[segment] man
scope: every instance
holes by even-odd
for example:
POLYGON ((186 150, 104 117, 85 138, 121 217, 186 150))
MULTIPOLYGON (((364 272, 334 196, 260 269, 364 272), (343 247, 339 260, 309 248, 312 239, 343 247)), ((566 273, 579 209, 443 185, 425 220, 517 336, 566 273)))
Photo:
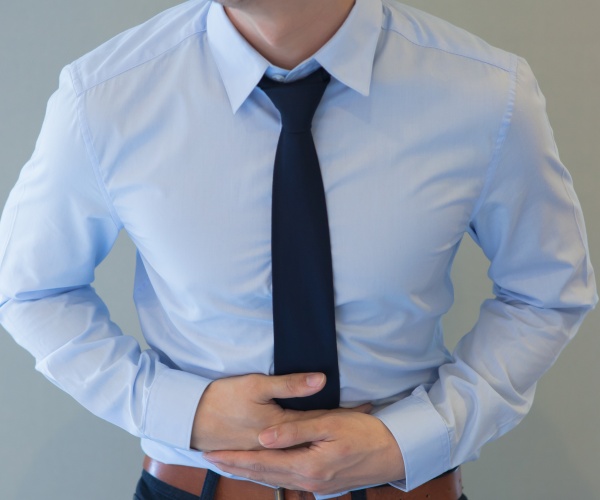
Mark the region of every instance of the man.
MULTIPOLYGON (((388 483, 394 486, 366 490, 367 498, 414 498, 401 493, 440 484, 435 478, 476 457, 482 445, 516 425, 530 406, 535 385, 597 300, 581 214, 566 171, 559 162, 536 84, 526 63, 436 19, 396 3, 373 0, 243 0, 213 4, 203 1, 185 3, 114 39, 63 70, 60 89, 52 99, 36 151, 9 199, 1 224, 0 311, 3 324, 37 358, 37 368, 93 412, 142 437, 148 468, 137 494, 159 499, 166 482, 183 491, 210 490, 211 470, 280 487, 328 495, 388 483), (274 158, 280 132, 280 114, 259 84, 263 75, 286 82, 298 81, 321 66, 332 76, 312 123, 326 193, 333 262, 341 410, 285 411, 275 402, 320 392, 327 380, 319 372, 274 376, 271 272, 271 190, 274 158), (452 302, 449 268, 464 232, 469 232, 490 259, 496 298, 483 304, 480 320, 451 356, 443 346, 439 321, 452 302), (90 286, 94 268, 108 252, 120 229, 125 229, 138 248, 135 294, 143 332, 151 348, 143 353, 131 338, 123 336, 90 286)), ((245 482, 221 480, 216 492, 235 491, 239 499, 266 494, 245 482)))

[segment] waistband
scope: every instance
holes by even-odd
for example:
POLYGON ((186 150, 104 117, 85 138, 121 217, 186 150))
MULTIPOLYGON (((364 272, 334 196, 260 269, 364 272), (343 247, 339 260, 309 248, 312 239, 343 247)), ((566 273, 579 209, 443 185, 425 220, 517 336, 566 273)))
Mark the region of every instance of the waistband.
MULTIPOLYGON (((409 492, 402 491, 389 485, 383 485, 362 490, 362 498, 368 500, 458 500, 462 494, 462 484, 460 468, 456 468, 432 480, 409 492)), ((215 491, 214 500, 231 500, 235 499, 254 500, 311 500, 315 497, 310 493, 279 488, 274 488, 249 481, 233 479, 218 475, 218 483, 214 485, 215 491)), ((194 495, 200 497, 207 478, 212 473, 206 469, 179 465, 165 464, 145 455, 143 466, 145 471, 161 481, 171 486, 194 495)), ((336 497, 336 500, 349 500, 353 498, 351 493, 336 497)))

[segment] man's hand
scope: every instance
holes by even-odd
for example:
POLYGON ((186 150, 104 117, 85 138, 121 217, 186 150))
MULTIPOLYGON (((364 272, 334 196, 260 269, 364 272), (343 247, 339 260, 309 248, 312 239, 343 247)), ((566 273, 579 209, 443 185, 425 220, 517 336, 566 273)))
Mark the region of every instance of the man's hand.
POLYGON ((381 484, 405 478, 403 457, 392 434, 382 422, 373 416, 359 412, 326 412, 312 418, 279 424, 265 430, 259 436, 259 442, 268 450, 256 451, 219 451, 205 454, 204 457, 225 472, 257 481, 290 489, 308 491, 320 494, 329 494, 375 484, 381 484))
MULTIPOLYGON (((327 413, 327 410, 303 411, 284 410, 274 402, 273 398, 305 397, 321 391, 325 384, 325 376, 320 373, 310 373, 279 376, 269 376, 253 374, 216 380, 210 384, 204 393, 197 408, 192 431, 191 447, 202 451, 223 450, 253 450, 262 449, 257 436, 265 429, 281 423, 310 418, 327 413)), ((364 406, 354 411, 369 411, 368 406, 364 406)), ((349 410, 333 410, 336 412, 349 410)))

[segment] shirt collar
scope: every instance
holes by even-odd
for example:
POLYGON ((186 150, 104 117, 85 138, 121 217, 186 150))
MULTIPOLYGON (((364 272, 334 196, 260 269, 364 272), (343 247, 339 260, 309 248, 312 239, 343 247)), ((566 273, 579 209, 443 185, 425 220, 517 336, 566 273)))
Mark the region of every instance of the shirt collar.
POLYGON ((235 113, 251 93, 267 70, 284 74, 286 82, 304 76, 319 65, 325 69, 337 80, 363 95, 369 95, 374 57, 381 30, 383 12, 380 0, 357 0, 347 19, 335 35, 314 55, 289 72, 282 72, 275 68, 242 37, 230 21, 222 6, 215 2, 211 4, 207 20, 207 33, 210 46, 234 113, 235 113))

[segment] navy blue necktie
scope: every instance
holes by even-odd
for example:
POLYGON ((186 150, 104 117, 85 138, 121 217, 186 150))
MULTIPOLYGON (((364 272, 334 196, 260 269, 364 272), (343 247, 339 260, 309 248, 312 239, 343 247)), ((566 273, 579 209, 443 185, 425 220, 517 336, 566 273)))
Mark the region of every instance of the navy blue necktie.
POLYGON ((307 77, 290 83, 279 83, 264 77, 259 84, 281 114, 282 128, 276 152, 273 182, 272 221, 272 265, 275 374, 322 372, 326 374, 327 380, 325 388, 313 396, 277 400, 285 408, 302 410, 317 409, 332 409, 338 407, 340 390, 336 337, 331 249, 325 196, 319 163, 311 131, 313 117, 331 76, 321 68, 307 77))

